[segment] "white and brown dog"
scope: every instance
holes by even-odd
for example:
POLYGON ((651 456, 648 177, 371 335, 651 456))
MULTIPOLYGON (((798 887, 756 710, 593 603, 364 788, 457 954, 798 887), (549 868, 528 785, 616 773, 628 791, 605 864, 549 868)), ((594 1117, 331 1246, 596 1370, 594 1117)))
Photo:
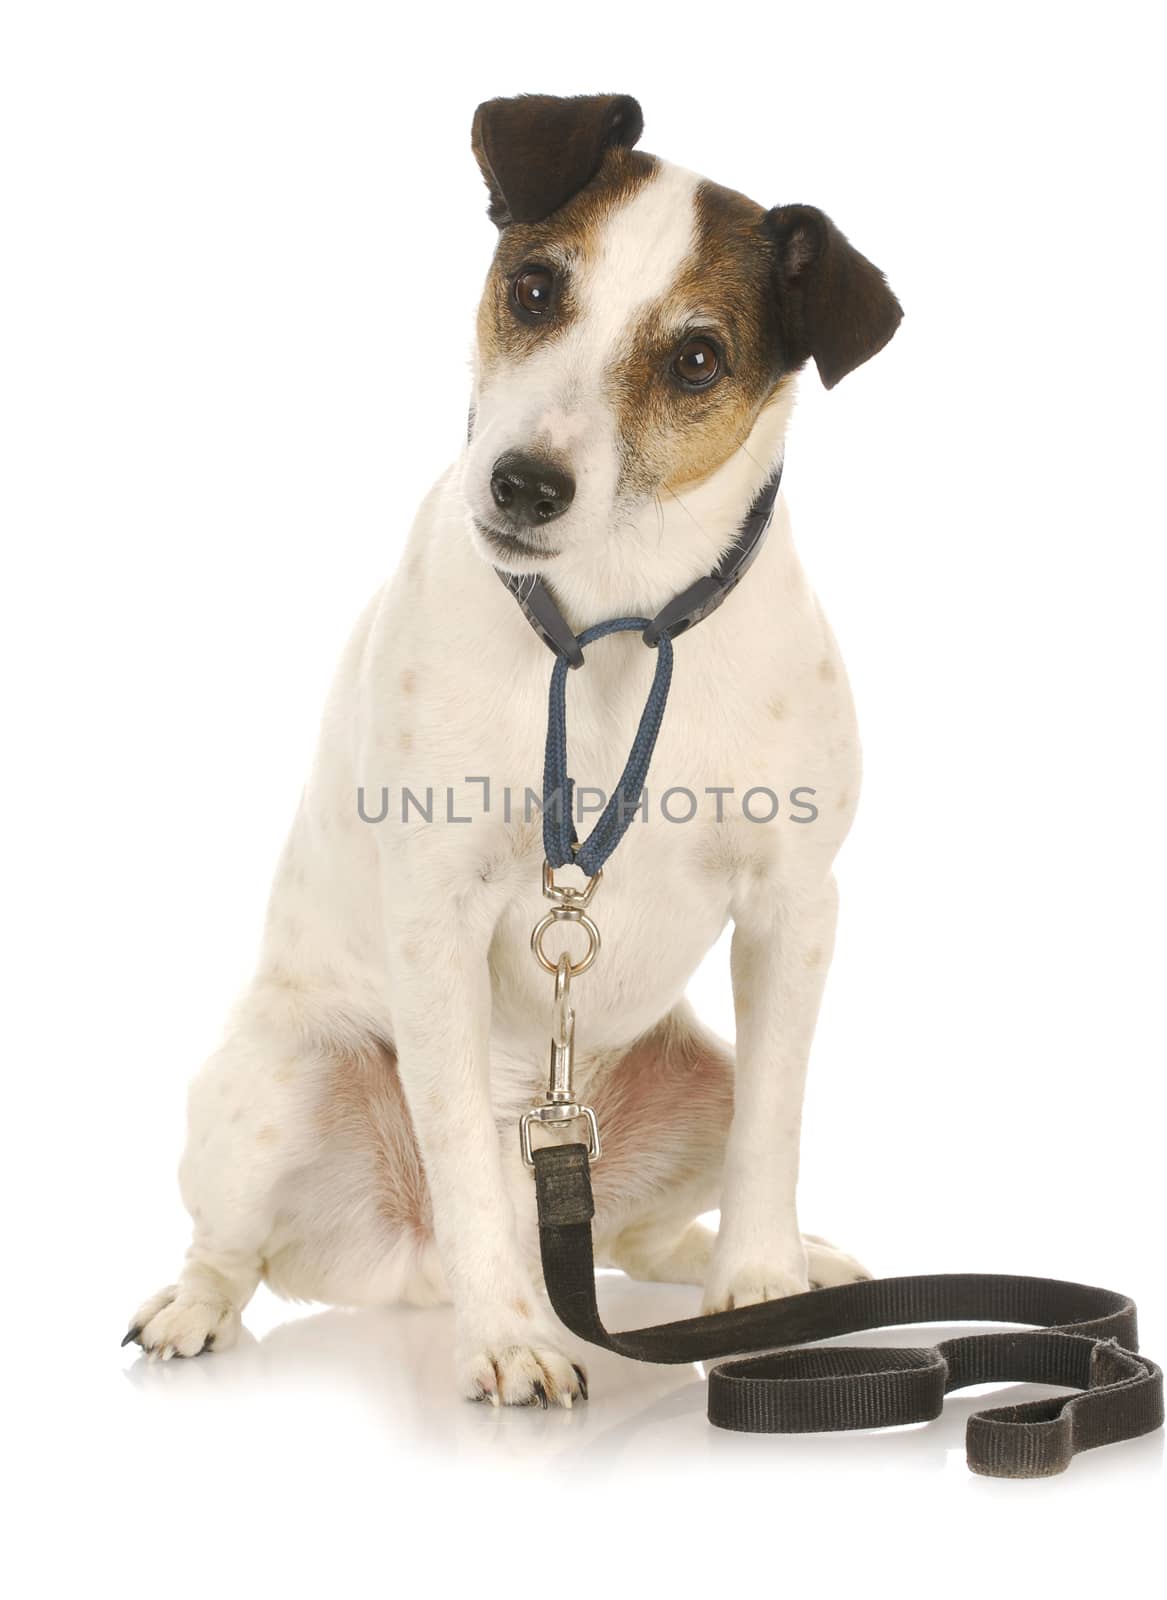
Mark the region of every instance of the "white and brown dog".
MULTIPOLYGON (((629 97, 529 97, 480 106, 472 137, 500 235, 478 315, 471 443, 420 508, 401 569, 367 609, 346 652, 325 714, 317 759, 275 878, 259 966, 221 1045, 193 1084, 181 1184, 194 1234, 180 1278, 137 1311, 129 1337, 162 1358, 228 1347, 260 1279, 282 1295, 347 1305, 454 1300, 461 1392, 499 1404, 570 1403, 585 1390, 538 1291, 533 1184, 520 1159, 516 1122, 544 1085, 552 1002, 528 941, 542 910, 540 819, 522 803, 541 771, 551 657, 493 571, 542 574, 574 630, 619 615, 649 615, 718 562, 781 454, 798 371, 811 357, 829 387, 887 343, 902 315, 882 276, 817 209, 763 206, 635 149, 641 111, 629 97), (368 820, 385 788, 389 814, 375 827, 368 820)), ((671 701, 654 759, 655 782, 699 797, 683 826, 646 802, 601 888, 604 954, 581 984, 577 1087, 598 1113, 605 1151, 594 1172, 600 1258, 640 1278, 704 1283, 707 1310, 739 1306, 865 1275, 851 1257, 799 1231, 795 1200, 804 1076, 836 923, 832 861, 853 816, 861 764, 852 704, 834 639, 796 558, 781 501, 767 542, 733 599, 678 643, 671 701), (684 987, 731 917, 737 1057, 693 1017, 684 987), (817 792, 813 825, 748 815, 730 795, 797 783, 817 792), (720 1205, 716 1237, 694 1219, 720 1205)), ((633 633, 598 642, 570 684, 573 771, 612 784, 623 763, 656 658, 633 633)))

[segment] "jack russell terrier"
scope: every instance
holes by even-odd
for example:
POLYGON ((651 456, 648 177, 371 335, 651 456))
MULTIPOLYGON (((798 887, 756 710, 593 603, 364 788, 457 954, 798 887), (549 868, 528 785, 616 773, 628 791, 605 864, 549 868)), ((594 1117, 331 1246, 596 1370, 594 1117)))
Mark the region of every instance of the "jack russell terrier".
MULTIPOLYGON (((816 208, 762 205, 635 149, 643 119, 633 98, 527 96, 479 106, 471 135, 499 238, 478 311, 469 445, 421 505, 400 568, 358 622, 327 704, 316 761, 275 876, 257 970, 217 1050, 193 1083, 180 1184, 194 1232, 180 1277, 138 1310, 127 1338, 162 1359, 228 1348, 261 1278, 279 1295, 349 1306, 454 1301, 460 1392, 496 1404, 570 1404, 587 1391, 540 1294, 533 1187, 515 1129, 545 1079, 551 992, 528 946, 544 904, 540 816, 520 803, 540 774, 551 658, 498 577, 541 579, 575 632, 614 616, 649 616, 718 563, 780 461, 799 369, 811 358, 828 389, 887 343, 902 313, 883 277, 816 208)), ((769 537, 734 596, 677 645, 671 707, 655 752, 659 782, 697 797, 692 816, 644 801, 602 890, 605 953, 582 983, 577 1083, 599 1118, 604 1153, 594 1172, 599 1259, 641 1279, 703 1284, 706 1310, 733 1308, 867 1276, 852 1257, 799 1229, 795 1200, 804 1076, 836 925, 833 860, 855 812, 861 761, 851 698, 834 638, 799 565, 780 498, 769 537), (693 1016, 685 985, 731 918, 737 1055, 693 1016), (795 780, 817 799, 800 814, 760 818, 725 796, 752 787, 777 794, 795 780), (716 1236, 695 1219, 720 1206, 716 1236)), ((570 685, 573 766, 591 780, 613 782, 626 754, 656 658, 632 632, 598 641, 570 685)))

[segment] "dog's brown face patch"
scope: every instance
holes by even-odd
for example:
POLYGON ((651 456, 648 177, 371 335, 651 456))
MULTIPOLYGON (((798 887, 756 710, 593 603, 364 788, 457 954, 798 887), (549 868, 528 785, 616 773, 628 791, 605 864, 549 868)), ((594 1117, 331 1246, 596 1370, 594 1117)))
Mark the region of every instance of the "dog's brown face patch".
POLYGON ((488 379, 501 362, 520 362, 572 325, 579 308, 573 285, 593 257, 602 227, 633 194, 651 179, 659 164, 652 155, 616 148, 607 154, 596 178, 549 218, 536 223, 513 224, 502 231, 478 310, 477 336, 480 371, 488 379), (552 278, 551 300, 545 313, 537 317, 526 314, 515 292, 517 276, 528 266, 548 267, 552 278))
POLYGON ((627 354, 613 367, 612 380, 623 460, 622 487, 643 495, 674 490, 707 477, 743 446, 756 418, 786 376, 782 368, 773 287, 773 254, 763 229, 765 211, 744 196, 704 181, 694 193, 694 249, 667 296, 643 312, 631 334, 627 354), (708 386, 690 387, 674 368, 678 351, 693 337, 712 346, 719 370, 708 386))
MULTIPOLYGON (((741 447, 759 412, 782 381, 773 288, 774 250, 764 228, 764 209, 735 192, 695 179, 684 196, 689 244, 663 292, 650 297, 619 327, 605 326, 593 354, 598 370, 586 375, 593 399, 610 408, 618 465, 614 490, 621 503, 643 502, 706 477, 741 447), (677 356, 694 337, 701 339, 717 370, 708 385, 689 386, 677 370, 677 356)), ((586 315, 603 324, 603 308, 588 303, 589 276, 623 224, 620 212, 662 171, 655 157, 619 148, 608 153, 595 180, 547 220, 503 228, 479 308, 477 331, 480 381, 486 386, 566 340, 586 315), (526 302, 543 294, 545 306, 533 311, 526 302)), ((656 240, 648 233, 619 240, 633 288, 639 268, 651 279, 656 240)), ((580 401, 580 351, 559 403, 567 409, 580 401)), ((538 437, 512 441, 510 446, 537 453, 546 446, 538 437)))
POLYGON ((472 437, 463 480, 474 524, 493 557, 501 550, 511 571, 535 570, 573 549, 593 551, 631 527, 643 533, 668 497, 696 487, 738 457, 751 496, 770 464, 792 373, 812 356, 828 385, 874 352, 892 333, 900 311, 881 276, 818 211, 802 206, 768 212, 742 195, 620 145, 607 151, 594 178, 547 217, 503 225, 478 313, 477 383, 472 437), (516 456, 547 468, 549 488, 525 521, 512 509, 517 478, 500 470, 516 456), (763 412, 775 419, 753 436, 767 457, 756 461, 748 441, 763 412))

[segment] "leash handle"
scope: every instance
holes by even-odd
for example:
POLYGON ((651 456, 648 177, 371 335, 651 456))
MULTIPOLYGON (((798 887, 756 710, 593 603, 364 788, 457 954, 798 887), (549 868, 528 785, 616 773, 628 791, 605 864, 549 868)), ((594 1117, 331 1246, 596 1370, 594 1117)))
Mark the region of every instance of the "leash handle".
POLYGON ((738 1353, 710 1374, 708 1414, 713 1425, 737 1431, 777 1433, 825 1432, 903 1425, 938 1417, 947 1392, 984 1382, 1038 1382, 1073 1388, 1077 1393, 981 1411, 968 1419, 967 1461, 973 1473, 1011 1479, 1059 1474, 1080 1451, 1150 1433, 1164 1423, 1163 1372, 1137 1351, 1136 1309, 1131 1299, 1114 1291, 1052 1279, 996 1274, 949 1274, 868 1280, 721 1313, 635 1330, 608 1332, 596 1303, 591 1220, 594 1212, 587 1147, 578 1143, 537 1148, 534 1159, 543 1273, 553 1309, 569 1330, 591 1343, 642 1362, 685 1363, 738 1353), (787 1347, 880 1327, 939 1321, 1028 1323, 1034 1327, 950 1338, 933 1348, 787 1347), (741 1359, 741 1352, 774 1351, 741 1359))

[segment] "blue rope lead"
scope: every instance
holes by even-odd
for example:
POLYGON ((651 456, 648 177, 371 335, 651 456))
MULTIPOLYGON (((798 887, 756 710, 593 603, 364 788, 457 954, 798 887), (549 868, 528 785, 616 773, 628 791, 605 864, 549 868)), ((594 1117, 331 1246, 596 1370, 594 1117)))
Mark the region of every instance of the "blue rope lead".
MULTIPOLYGON (((672 640, 663 632, 655 645, 658 655, 653 680, 625 767, 614 792, 584 844, 579 847, 573 819, 573 782, 567 772, 566 687, 569 663, 562 655, 557 658, 551 677, 544 782, 543 836, 546 859, 554 869, 573 862, 586 874, 591 876, 604 865, 629 827, 639 803, 667 701, 673 666, 672 640)), ((625 631, 644 632, 649 625, 646 618, 618 618, 587 628, 577 638, 581 648, 609 634, 625 631)))

